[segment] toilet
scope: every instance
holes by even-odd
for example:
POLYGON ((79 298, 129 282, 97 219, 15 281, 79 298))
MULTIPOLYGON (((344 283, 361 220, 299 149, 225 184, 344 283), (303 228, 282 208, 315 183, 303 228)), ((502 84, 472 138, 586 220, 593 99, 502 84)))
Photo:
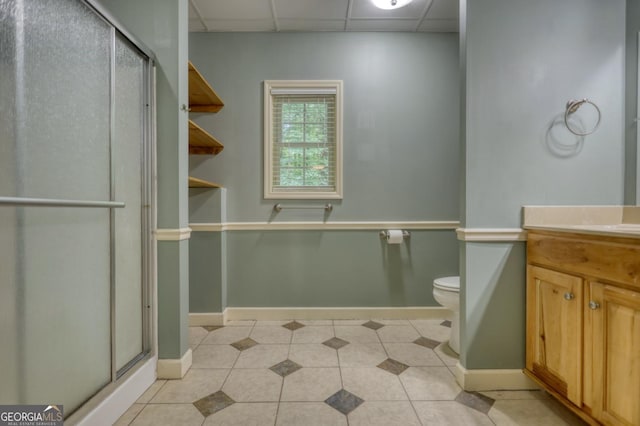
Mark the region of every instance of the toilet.
POLYGON ((449 343, 450 348, 457 354, 459 353, 459 302, 460 280, 460 276, 450 276, 448 277, 436 278, 433 283, 433 295, 436 301, 442 306, 451 310, 452 314, 451 327, 449 343))

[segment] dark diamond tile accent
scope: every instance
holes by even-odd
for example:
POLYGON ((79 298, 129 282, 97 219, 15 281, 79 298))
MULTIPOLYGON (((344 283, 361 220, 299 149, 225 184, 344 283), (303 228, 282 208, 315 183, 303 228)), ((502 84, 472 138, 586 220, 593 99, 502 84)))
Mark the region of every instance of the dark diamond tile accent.
POLYGON ((192 403, 201 413, 205 418, 235 403, 235 401, 222 391, 218 391, 200 399, 192 403))
POLYGON ((447 327, 451 327, 451 321, 447 320, 444 321, 439 325, 447 327))
POLYGON ((286 324, 282 325, 282 327, 286 328, 292 331, 296 330, 300 328, 305 327, 305 325, 298 322, 294 320, 286 324))
POLYGON ((477 392, 472 392, 462 391, 456 396, 455 401, 485 414, 487 414, 496 400, 477 392))
POLYGON ((331 396, 326 400, 324 402, 333 408, 342 413, 346 415, 348 414, 364 402, 364 400, 353 394, 343 389, 342 389, 331 396))
POLYGON ((377 366, 377 367, 396 375, 400 374, 408 368, 409 366, 403 363, 390 358, 388 358, 377 366))
POLYGON ((369 321, 361 325, 368 328, 369 328, 373 330, 377 330, 383 327, 384 327, 384 325, 374 321, 369 321))
POLYGON ((203 328, 207 330, 209 332, 222 328, 224 327, 222 326, 203 326, 203 328))
POLYGON ((349 344, 349 342, 339 338, 334 337, 324 342, 323 343, 323 344, 336 350, 341 348, 349 344))
POLYGON ((413 343, 432 349, 436 348, 437 346, 441 344, 441 342, 424 337, 419 337, 421 338, 416 339, 413 343))
POLYGON ((252 339, 248 337, 246 338, 241 340, 233 343, 230 345, 232 346, 238 350, 243 351, 252 347, 256 345, 258 345, 258 343, 252 339))
POLYGON ((283 377, 285 377, 290 374, 302 368, 300 365, 288 359, 281 362, 271 367, 269 369, 283 377))

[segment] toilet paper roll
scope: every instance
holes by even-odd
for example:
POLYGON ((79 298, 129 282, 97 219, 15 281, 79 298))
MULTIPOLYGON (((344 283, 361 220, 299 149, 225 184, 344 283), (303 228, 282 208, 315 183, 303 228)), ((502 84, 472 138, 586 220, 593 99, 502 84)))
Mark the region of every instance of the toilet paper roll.
POLYGON ((399 244, 403 242, 403 231, 401 230, 388 230, 387 233, 387 243, 390 244, 399 244))

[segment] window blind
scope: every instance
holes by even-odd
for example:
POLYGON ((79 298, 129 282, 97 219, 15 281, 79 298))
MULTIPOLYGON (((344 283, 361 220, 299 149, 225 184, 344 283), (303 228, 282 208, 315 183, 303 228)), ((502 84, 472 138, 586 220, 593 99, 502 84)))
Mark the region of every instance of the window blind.
POLYGON ((336 90, 328 89, 294 91, 290 89, 278 90, 273 89, 271 93, 272 101, 272 189, 283 192, 300 190, 324 192, 336 190, 336 174, 337 170, 336 151, 336 90))

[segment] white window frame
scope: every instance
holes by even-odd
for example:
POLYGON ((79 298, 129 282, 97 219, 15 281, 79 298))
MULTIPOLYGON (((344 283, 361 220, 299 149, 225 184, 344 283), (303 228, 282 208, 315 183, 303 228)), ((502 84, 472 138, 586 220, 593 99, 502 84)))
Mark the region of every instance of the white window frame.
POLYGON ((342 113, 343 109, 342 102, 343 82, 339 80, 264 80, 264 199, 343 199, 343 179, 342 142, 343 124, 342 113), (335 190, 327 191, 283 190, 278 190, 273 187, 273 156, 274 142, 272 137, 273 133, 273 102, 272 93, 273 89, 281 94, 286 93, 315 94, 331 91, 335 91, 336 97, 336 107, 335 116, 336 133, 335 137, 336 145, 335 182, 335 190))

